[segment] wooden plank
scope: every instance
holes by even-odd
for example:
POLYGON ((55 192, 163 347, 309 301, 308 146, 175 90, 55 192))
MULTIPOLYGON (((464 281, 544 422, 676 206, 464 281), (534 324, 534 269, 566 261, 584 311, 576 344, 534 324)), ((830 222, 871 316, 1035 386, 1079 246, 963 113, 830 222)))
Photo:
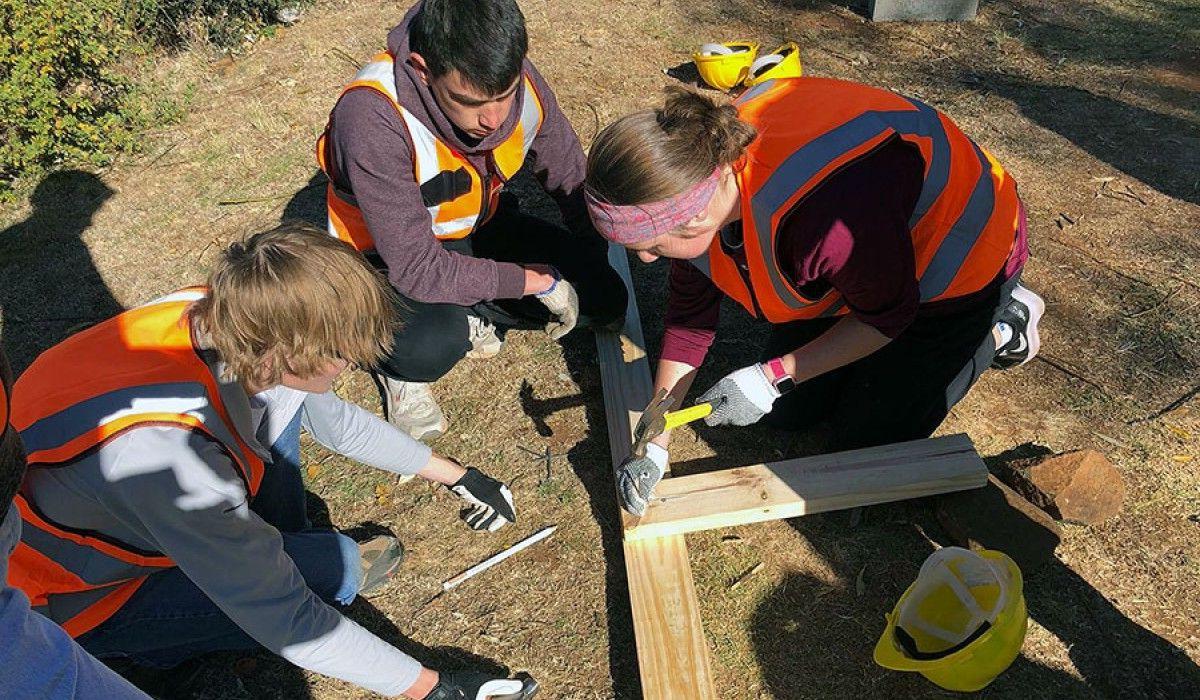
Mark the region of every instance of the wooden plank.
MULTIPOLYGON (((639 542, 626 542, 623 546, 643 694, 649 700, 716 699, 712 673, 684 537, 680 535, 639 542)), ((652 395, 652 380, 625 250, 610 244, 609 262, 626 283, 629 293, 625 326, 621 333, 596 332, 613 470, 629 455, 633 428, 652 395)), ((634 520, 622 509, 623 526, 634 520)))
POLYGON ((983 487, 987 482, 987 470, 967 435, 956 435, 770 463, 667 479, 659 484, 643 518, 624 533, 627 540, 675 536, 689 532, 901 500, 983 487))
POLYGON ((624 549, 643 695, 648 700, 715 699, 707 644, 700 620, 697 599, 684 535, 677 535, 648 540, 624 542, 624 549))

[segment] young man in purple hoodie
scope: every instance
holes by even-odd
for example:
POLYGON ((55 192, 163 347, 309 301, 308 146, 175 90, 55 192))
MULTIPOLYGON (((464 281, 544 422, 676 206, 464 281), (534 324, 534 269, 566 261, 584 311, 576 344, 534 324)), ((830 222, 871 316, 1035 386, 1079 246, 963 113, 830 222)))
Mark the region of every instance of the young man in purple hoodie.
POLYGON ((500 350, 502 334, 510 328, 543 328, 556 340, 577 326, 606 326, 619 320, 627 303, 625 287, 606 261, 606 243, 593 231, 581 196, 586 162, 578 137, 557 104, 553 92, 526 57, 527 41, 524 19, 515 0, 424 0, 413 7, 388 37, 388 48, 363 67, 341 94, 318 146, 318 158, 330 181, 327 194, 330 233, 375 256, 402 297, 402 325, 390 356, 377 369, 389 420, 418 439, 440 436, 448 425, 428 387, 465 357, 490 357, 500 350), (566 228, 521 211, 516 197, 503 187, 524 166, 558 204, 566 228))

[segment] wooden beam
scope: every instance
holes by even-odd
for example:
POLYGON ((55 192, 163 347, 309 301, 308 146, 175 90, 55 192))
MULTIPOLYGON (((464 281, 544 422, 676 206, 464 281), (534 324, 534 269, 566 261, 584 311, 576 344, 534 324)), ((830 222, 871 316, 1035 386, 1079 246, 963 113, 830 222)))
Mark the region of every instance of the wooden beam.
POLYGON ((959 434, 884 446, 665 479, 657 487, 644 516, 624 533, 627 541, 679 536, 688 532, 803 515, 978 488, 987 484, 987 469, 967 435, 959 434))
MULTIPOLYGON (((685 541, 682 534, 640 542, 625 542, 623 546, 643 694, 647 700, 716 699, 716 694, 685 541)), ((652 395, 652 382, 641 325, 625 250, 610 244, 608 261, 623 279, 629 291, 625 326, 620 334, 600 331, 596 334, 613 470, 630 452, 633 428, 652 395)), ((634 520, 621 508, 622 526, 628 526, 634 520)))

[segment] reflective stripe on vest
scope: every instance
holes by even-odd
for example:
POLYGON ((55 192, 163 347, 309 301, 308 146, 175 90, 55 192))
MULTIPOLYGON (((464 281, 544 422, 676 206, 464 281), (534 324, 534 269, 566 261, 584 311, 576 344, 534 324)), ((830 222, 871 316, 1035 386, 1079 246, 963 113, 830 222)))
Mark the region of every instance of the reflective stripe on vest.
MULTIPOLYGON (((257 492, 265 468, 262 459, 241 439, 225 407, 212 372, 196 348, 186 313, 188 306, 206 294, 202 288, 181 291, 119 315, 75 335, 40 355, 13 387, 12 422, 27 446, 30 470, 63 467, 96 450, 126 430, 149 425, 175 426, 201 433, 223 449, 238 470, 251 497, 257 492)), ((167 556, 138 549, 98 533, 79 531, 50 521, 22 494, 15 499, 23 519, 22 538, 11 559, 9 582, 27 593, 33 605, 76 637, 100 624, 128 600, 149 574, 175 564, 167 556)))
POLYGON ((738 170, 747 271, 744 278, 716 238, 704 261, 693 261, 727 293, 751 312, 775 323, 844 314, 849 311, 835 289, 819 299, 807 299, 789 284, 778 266, 774 252, 779 223, 800 200, 837 171, 897 136, 919 148, 926 168, 922 190, 909 222, 922 303, 960 296, 981 290, 999 274, 1011 253, 1017 227, 1018 201, 1014 181, 991 156, 965 136, 948 118, 921 102, 872 87, 830 79, 800 78, 771 81, 755 87, 737 100, 740 118, 758 127, 759 134, 738 170))
MULTIPOLYGON (((442 240, 465 238, 494 213, 502 185, 521 168, 544 119, 542 103, 529 77, 524 75, 520 116, 511 134, 489 153, 497 171, 481 175, 468 159, 438 137, 418 118, 401 104, 395 87, 394 60, 390 54, 381 53, 363 67, 343 90, 342 95, 355 88, 370 88, 386 96, 402 119, 410 138, 415 179, 421 189, 435 237, 442 240)), ((326 152, 329 126, 317 143, 318 162, 331 181, 327 189, 328 229, 330 234, 346 241, 360 250, 373 250, 374 245, 353 195, 334 187, 326 152)))

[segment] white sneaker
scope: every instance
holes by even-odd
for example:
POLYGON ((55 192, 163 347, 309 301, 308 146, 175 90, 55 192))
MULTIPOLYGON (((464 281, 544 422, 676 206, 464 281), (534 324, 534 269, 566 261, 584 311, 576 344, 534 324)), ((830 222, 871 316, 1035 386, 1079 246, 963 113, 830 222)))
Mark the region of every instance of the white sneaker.
POLYGON ((997 350, 991 366, 997 369, 1007 369, 1025 364, 1036 356, 1040 348, 1039 322, 1045 311, 1045 302, 1040 296, 1018 283, 1012 293, 1012 299, 1001 314, 993 332, 997 340, 997 350))
POLYGON ((383 385, 385 413, 388 421, 417 440, 432 440, 444 434, 448 427, 448 422, 430 390, 431 384, 396 380, 380 375, 383 385))
POLYGON ((487 359, 496 356, 503 347, 503 340, 497 335, 495 326, 489 321, 473 314, 468 314, 469 338, 472 348, 465 356, 469 358, 480 359, 487 359))

